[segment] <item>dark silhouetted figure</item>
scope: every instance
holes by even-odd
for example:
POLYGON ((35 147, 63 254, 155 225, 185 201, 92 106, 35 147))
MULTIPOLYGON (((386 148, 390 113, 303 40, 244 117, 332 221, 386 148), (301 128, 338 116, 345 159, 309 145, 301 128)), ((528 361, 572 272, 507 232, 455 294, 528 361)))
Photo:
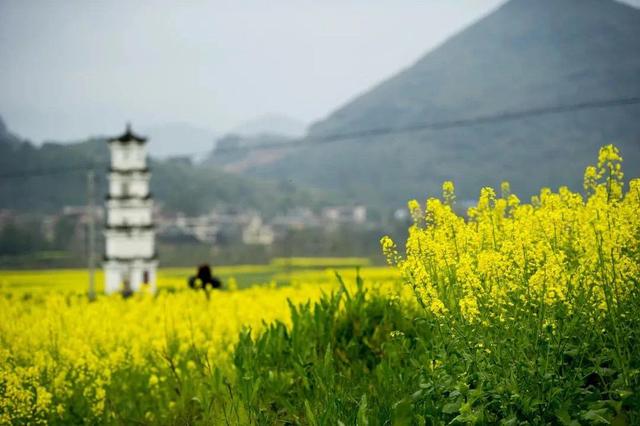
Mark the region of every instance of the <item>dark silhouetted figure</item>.
POLYGON ((208 285, 213 289, 217 289, 221 288, 222 284, 220 280, 216 277, 212 275, 211 269, 208 264, 203 264, 198 267, 197 275, 189 278, 188 282, 190 288, 195 289, 200 289, 198 288, 206 289, 208 285))

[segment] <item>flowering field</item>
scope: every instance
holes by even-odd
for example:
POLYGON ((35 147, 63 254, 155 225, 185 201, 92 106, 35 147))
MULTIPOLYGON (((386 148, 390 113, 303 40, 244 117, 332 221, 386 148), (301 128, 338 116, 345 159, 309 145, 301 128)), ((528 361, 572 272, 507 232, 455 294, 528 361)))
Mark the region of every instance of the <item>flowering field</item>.
POLYGON ((275 265, 216 270, 234 290, 206 293, 185 290, 184 278, 192 271, 164 270, 159 277, 161 291, 156 296, 102 297, 90 304, 83 295, 87 276, 82 271, 23 273, 7 271, 0 274, 0 423, 203 424, 611 424, 640 425, 640 179, 624 183, 620 155, 613 145, 601 149, 597 165, 585 170, 585 196, 562 187, 556 192, 544 189, 528 203, 520 201, 504 183, 500 196, 487 187, 465 217, 454 214, 454 184, 444 183, 442 199, 408 203, 414 220, 404 249, 400 250, 390 238, 382 238, 382 248, 395 269, 366 267, 358 274, 346 266, 337 278, 331 270, 300 268, 281 270, 275 265))
MULTIPOLYGON (((228 399, 221 376, 232 376, 231 354, 244 326, 259 331, 265 322, 279 320, 290 323, 288 300, 295 304, 318 299, 323 292, 329 293, 339 287, 335 272, 354 282, 355 269, 306 269, 306 260, 300 259, 296 270, 287 271, 277 265, 254 265, 216 268, 216 272, 224 279, 227 289, 210 293, 186 289, 186 277, 194 271, 186 269, 162 269, 159 274, 159 294, 155 297, 143 294, 126 300, 118 296, 102 296, 90 303, 86 298, 87 272, 82 270, 38 271, 0 271, 0 424, 34 422, 87 423, 104 422, 126 423, 134 419, 152 423, 165 419, 181 400, 182 392, 174 390, 187 385, 189 398, 209 394, 213 385, 228 399), (240 283, 247 288, 234 289, 240 283), (275 285, 287 281, 289 285, 275 285)), ((359 271, 373 285, 393 292, 399 275, 388 267, 369 267, 359 271)), ((214 409, 209 418, 219 418, 224 412, 214 409)), ((311 265, 316 267, 336 260, 316 261, 311 265)), ((102 285, 102 274, 97 272, 98 290, 102 285)))

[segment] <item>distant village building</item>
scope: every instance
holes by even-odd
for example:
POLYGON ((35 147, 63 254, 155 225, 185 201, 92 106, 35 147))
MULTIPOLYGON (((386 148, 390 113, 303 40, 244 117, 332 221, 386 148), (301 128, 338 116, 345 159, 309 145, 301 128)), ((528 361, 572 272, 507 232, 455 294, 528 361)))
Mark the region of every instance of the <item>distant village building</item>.
POLYGON ((322 217, 326 220, 333 223, 348 224, 356 224, 360 225, 365 223, 367 219, 367 210, 365 206, 337 206, 333 207, 325 207, 322 212, 322 217))
POLYGON ((146 139, 134 134, 128 125, 125 133, 118 137, 108 140, 111 158, 111 165, 109 171, 109 189, 106 203, 107 217, 105 233, 106 246, 104 266, 105 278, 105 292, 109 294, 122 290, 126 292, 135 292, 140 290, 144 284, 149 285, 151 291, 156 292, 156 271, 158 263, 155 252, 155 237, 152 213, 153 203, 149 187, 150 173, 146 163, 146 139))
POLYGON ((404 208, 399 208, 394 211, 393 216, 393 217, 396 221, 403 222, 408 220, 410 216, 408 209, 404 208))
POLYGON ((219 227, 210 216, 202 215, 197 217, 189 218, 180 213, 176 218, 175 223, 176 227, 186 233, 193 236, 198 241, 204 243, 215 243, 219 231, 219 227))
POLYGON ((268 246, 274 243, 275 238, 275 234, 271 226, 264 224, 260 216, 255 215, 243 230, 242 237, 244 244, 251 245, 264 245, 268 246))
POLYGON ((315 213, 310 208, 297 207, 291 210, 290 210, 284 215, 277 216, 272 222, 273 227, 277 230, 285 232, 291 230, 302 230, 304 229, 321 227, 322 223, 315 213))

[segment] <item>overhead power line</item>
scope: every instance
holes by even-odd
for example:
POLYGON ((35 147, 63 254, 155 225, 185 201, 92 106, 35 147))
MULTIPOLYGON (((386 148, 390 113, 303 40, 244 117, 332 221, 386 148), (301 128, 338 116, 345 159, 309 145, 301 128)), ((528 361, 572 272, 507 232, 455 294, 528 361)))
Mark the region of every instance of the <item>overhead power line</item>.
MULTIPOLYGON (((450 120, 418 123, 401 127, 381 127, 330 135, 305 137, 278 143, 268 143, 252 146, 216 149, 215 153, 244 152, 283 148, 300 148, 346 140, 361 139, 396 134, 401 134, 422 131, 436 131, 519 120, 531 117, 536 117, 559 114, 584 110, 609 108, 640 104, 640 96, 593 101, 571 104, 546 106, 528 109, 507 111, 497 114, 450 120)), ((0 179, 37 177, 91 170, 100 167, 108 167, 107 163, 96 162, 83 165, 59 168, 18 171, 0 174, 0 179)), ((193 157, 205 155, 212 152, 209 150, 180 155, 180 157, 193 157)))
POLYGON ((436 131, 457 128, 469 127, 479 125, 520 120, 525 118, 551 115, 584 110, 609 108, 621 106, 640 104, 640 96, 594 101, 571 104, 547 106, 516 111, 507 111, 497 114, 450 120, 418 123, 399 127, 381 127, 352 132, 321 136, 314 136, 296 139, 279 143, 268 143, 252 146, 217 149, 216 153, 248 151, 279 148, 292 146, 299 147, 307 147, 319 144, 330 143, 345 140, 408 133, 427 130, 436 131))

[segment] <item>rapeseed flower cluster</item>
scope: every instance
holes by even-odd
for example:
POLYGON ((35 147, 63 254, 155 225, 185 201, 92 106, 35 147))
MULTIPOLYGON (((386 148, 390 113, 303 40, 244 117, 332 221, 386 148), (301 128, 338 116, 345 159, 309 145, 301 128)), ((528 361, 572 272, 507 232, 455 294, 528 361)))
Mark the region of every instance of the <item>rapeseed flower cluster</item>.
MULTIPOLYGON (((49 290, 26 294, 20 291, 0 293, 0 424, 89 423, 128 423, 127 418, 117 417, 126 412, 129 419, 138 418, 150 423, 168 421, 185 395, 214 395, 215 384, 222 381, 218 375, 233 378, 234 374, 230 358, 241 331, 245 326, 257 331, 266 324, 278 320, 288 325, 291 321, 288 302, 296 304, 319 299, 322 293, 338 289, 337 280, 323 271, 315 271, 315 280, 311 272, 299 278, 309 278, 310 283, 295 283, 289 286, 256 286, 242 290, 215 291, 206 296, 204 292, 163 290, 157 295, 139 294, 127 299, 117 296, 102 296, 90 303, 82 294, 58 291, 45 285, 49 290)), ((378 283, 386 287, 394 271, 371 269, 366 275, 379 278, 378 283)), ((228 394, 222 383, 220 394, 228 394)), ((65 284, 61 288, 66 291, 70 286, 65 284)), ((234 287, 229 280, 226 288, 234 287)))
POLYGON ((468 209, 466 218, 454 212, 455 196, 453 182, 444 182, 443 199, 429 198, 424 208, 414 199, 408 204, 414 223, 409 229, 405 255, 401 256, 394 242, 388 236, 381 239, 381 246, 390 264, 396 265, 424 308, 436 316, 457 315, 469 322, 504 321, 514 317, 519 308, 529 312, 545 307, 560 307, 569 313, 577 309, 593 312, 592 317, 602 316, 615 309, 631 293, 638 290, 640 272, 640 179, 632 179, 625 193, 620 152, 612 145, 601 148, 597 165, 587 167, 584 177, 586 197, 563 186, 556 193, 546 187, 526 205, 511 193, 508 183, 502 184, 500 196, 491 188, 482 188, 476 205, 468 209))
POLYGON ((264 322, 279 319, 286 322, 288 315, 287 299, 298 302, 319 297, 323 287, 310 286, 303 288, 284 287, 273 289, 255 287, 244 291, 215 293, 209 300, 201 293, 186 291, 175 293, 162 293, 156 297, 144 295, 125 300, 118 296, 100 298, 94 303, 88 303, 84 297, 50 293, 27 300, 15 300, 5 296, 0 301, 0 424, 31 423, 37 424, 50 421, 95 423, 99 419, 106 421, 114 419, 105 418, 108 400, 118 394, 129 394, 135 399, 157 398, 161 402, 158 386, 163 382, 206 373, 211 366, 224 366, 242 327, 260 328, 264 322), (133 382, 123 376, 138 376, 133 382))

